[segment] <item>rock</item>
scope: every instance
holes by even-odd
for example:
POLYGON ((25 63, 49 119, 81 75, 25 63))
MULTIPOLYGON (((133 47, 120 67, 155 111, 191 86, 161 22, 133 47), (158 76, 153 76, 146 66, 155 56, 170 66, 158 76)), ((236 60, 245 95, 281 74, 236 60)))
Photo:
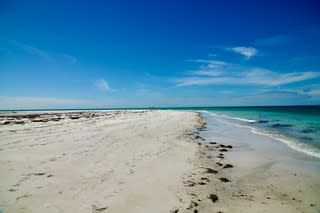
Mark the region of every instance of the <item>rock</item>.
POLYGON ((227 145, 226 148, 232 149, 233 148, 232 145, 227 145))
POLYGON ((218 162, 216 164, 219 166, 223 166, 223 164, 218 162))
POLYGON ((209 144, 218 144, 215 142, 209 142, 209 144))
POLYGON ((203 182, 198 182, 199 185, 205 185, 207 183, 203 182))
POLYGON ((214 194, 210 194, 208 197, 208 199, 210 199, 214 204, 217 200, 218 202, 218 196, 214 194))
POLYGON ((224 148, 223 149, 219 149, 220 152, 227 152, 228 150, 224 148))

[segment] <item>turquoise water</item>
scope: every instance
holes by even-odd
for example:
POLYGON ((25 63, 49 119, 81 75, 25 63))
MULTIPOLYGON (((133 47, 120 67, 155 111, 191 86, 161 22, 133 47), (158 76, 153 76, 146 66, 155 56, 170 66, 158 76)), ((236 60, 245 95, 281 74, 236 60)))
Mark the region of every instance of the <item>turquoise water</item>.
POLYGON ((311 156, 320 158, 320 106, 282 106, 280 107, 209 107, 187 108, 191 110, 202 111, 206 111, 220 119, 226 121, 240 125, 249 127, 256 133, 268 136, 287 144, 291 148, 311 156))

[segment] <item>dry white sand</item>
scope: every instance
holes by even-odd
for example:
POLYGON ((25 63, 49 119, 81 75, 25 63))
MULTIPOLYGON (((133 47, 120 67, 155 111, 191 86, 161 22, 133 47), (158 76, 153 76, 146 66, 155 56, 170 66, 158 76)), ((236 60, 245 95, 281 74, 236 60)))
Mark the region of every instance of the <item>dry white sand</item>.
POLYGON ((254 134, 247 130, 215 121, 209 122, 208 131, 202 132, 205 123, 197 113, 182 111, 116 111, 35 113, 13 113, 11 119, 0 114, 0 212, 34 212, 68 212, 100 213, 107 212, 180 212, 279 212, 283 213, 300 212, 317 212, 320 206, 319 191, 320 184, 318 172, 307 173, 319 167, 318 161, 310 161, 292 158, 281 145, 254 134), (315 165, 314 169, 300 169, 315 165), (232 145, 231 148, 221 146, 232 145))
MULTIPOLYGON (((121 111, 119 112, 98 112, 98 117, 88 118, 74 114, 54 116, 44 115, 30 120, 21 118, 27 123, 2 125, 0 129, 0 169, 1 173, 0 182, 0 207, 3 212, 40 212, 69 212, 168 212, 180 204, 178 193, 182 190, 181 177, 192 168, 196 145, 183 136, 185 132, 194 129, 200 120, 196 113, 177 111, 151 111, 131 112, 121 111), (61 121, 29 122, 33 119, 45 119, 49 120, 53 117, 62 117, 61 121), (69 119, 72 115, 75 119, 69 119)), ((93 116, 89 113, 87 117, 93 116)))

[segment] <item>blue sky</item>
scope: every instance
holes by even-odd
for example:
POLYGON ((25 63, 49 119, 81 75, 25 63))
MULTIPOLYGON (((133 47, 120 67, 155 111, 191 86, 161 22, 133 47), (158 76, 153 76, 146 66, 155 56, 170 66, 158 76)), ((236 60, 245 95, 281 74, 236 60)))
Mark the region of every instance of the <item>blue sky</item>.
POLYGON ((320 104, 320 4, 315 1, 169 1, 76 1, 4 1, 0 2, 0 109, 100 107, 188 106, 273 105, 312 104, 320 104))

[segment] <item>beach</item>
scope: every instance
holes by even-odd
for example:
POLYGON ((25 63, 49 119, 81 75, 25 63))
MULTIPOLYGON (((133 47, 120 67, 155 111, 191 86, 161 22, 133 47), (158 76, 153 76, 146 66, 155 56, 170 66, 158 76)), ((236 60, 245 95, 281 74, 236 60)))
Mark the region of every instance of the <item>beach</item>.
POLYGON ((0 178, 0 212, 104 212, 264 212, 317 212, 320 207, 319 161, 291 151, 284 145, 262 135, 255 134, 249 129, 222 122, 205 113, 191 111, 159 110, 116 110, 112 111, 74 111, 2 113, 0 131, 0 168, 2 174, 0 178))

